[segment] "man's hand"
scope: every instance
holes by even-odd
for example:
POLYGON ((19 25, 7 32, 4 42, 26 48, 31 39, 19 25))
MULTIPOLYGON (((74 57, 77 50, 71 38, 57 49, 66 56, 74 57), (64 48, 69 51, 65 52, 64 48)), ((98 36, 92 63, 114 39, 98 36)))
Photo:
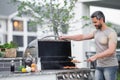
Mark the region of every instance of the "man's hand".
POLYGON ((93 56, 91 56, 91 57, 87 59, 87 61, 92 62, 94 62, 97 58, 97 56, 95 55, 93 56))
POLYGON ((67 39, 66 36, 59 36, 60 41, 61 40, 63 40, 67 39))

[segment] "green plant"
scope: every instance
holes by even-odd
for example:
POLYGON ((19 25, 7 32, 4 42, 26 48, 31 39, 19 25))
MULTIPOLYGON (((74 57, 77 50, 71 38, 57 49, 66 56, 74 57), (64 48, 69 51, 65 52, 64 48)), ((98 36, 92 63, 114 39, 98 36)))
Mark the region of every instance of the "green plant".
POLYGON ((120 71, 118 70, 117 76, 117 80, 120 80, 120 71))
MULTIPOLYGON (((29 1, 31 0, 25 0, 27 1, 22 0, 20 3, 20 5, 18 7, 18 16, 25 16, 32 17, 29 22, 32 23, 29 25, 34 25, 34 26, 39 24, 41 28, 42 27, 46 27, 47 25, 47 27, 51 29, 52 28, 53 33, 54 31, 54 35, 58 35, 60 33, 58 33, 59 31, 65 33, 67 33, 69 26, 69 21, 73 18, 75 13, 74 14, 73 9, 75 6, 75 2, 76 4, 77 0, 41 0, 37 1, 39 0, 35 0, 29 1), (44 26, 45 24, 46 26, 44 26), (64 26, 65 25, 67 26, 64 26)), ((16 2, 20 0, 18 0, 13 0, 13 2, 16 2)))
POLYGON ((4 57, 4 52, 0 52, 0 57, 4 57))
POLYGON ((5 49, 4 48, 10 49, 8 48, 17 48, 18 47, 17 44, 12 41, 10 43, 6 43, 2 45, 0 45, 0 49, 1 48, 5 49))

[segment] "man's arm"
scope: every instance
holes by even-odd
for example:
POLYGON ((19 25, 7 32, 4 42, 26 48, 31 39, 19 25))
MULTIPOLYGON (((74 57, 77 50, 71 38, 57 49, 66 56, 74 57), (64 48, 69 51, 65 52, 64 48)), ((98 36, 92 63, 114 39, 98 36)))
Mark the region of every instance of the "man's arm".
POLYGON ((60 36, 59 38, 64 40, 65 39, 69 40, 73 40, 77 41, 86 40, 94 38, 94 34, 92 33, 88 33, 90 34, 81 34, 70 36, 60 36))

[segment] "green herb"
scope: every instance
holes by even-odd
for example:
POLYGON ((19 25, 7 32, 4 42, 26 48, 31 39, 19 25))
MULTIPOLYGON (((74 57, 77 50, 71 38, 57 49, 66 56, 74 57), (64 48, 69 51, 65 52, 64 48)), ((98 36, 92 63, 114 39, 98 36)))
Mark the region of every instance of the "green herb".
POLYGON ((0 45, 0 48, 9 48, 7 49, 12 48, 17 48, 18 47, 17 44, 12 41, 10 43, 6 43, 2 45, 0 45))

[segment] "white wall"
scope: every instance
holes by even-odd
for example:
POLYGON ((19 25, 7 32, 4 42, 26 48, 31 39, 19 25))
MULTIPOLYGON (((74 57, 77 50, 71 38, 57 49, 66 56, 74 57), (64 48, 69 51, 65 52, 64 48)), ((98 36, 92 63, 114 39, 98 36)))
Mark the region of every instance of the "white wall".
POLYGON ((6 20, 4 19, 0 19, 0 44, 3 43, 5 43, 5 39, 6 31, 6 20))
MULTIPOLYGON (((72 43, 71 47, 72 45, 72 56, 75 56, 75 59, 81 61, 81 62, 85 60, 86 59, 85 54, 85 53, 88 49, 86 48, 90 47, 86 45, 88 45, 88 42, 86 41, 71 41, 72 43)), ((81 3, 77 3, 75 8, 74 11, 76 13, 75 18, 75 20, 79 20, 82 16, 88 16, 89 14, 89 6, 85 5, 81 3)), ((80 21, 77 22, 70 25, 77 29, 74 30, 76 31, 70 31, 68 35, 82 34, 83 33, 90 32, 88 31, 82 31, 85 30, 81 28, 82 26, 82 22, 80 21)), ((87 63, 85 62, 77 64, 76 64, 78 68, 87 67, 87 63)))

